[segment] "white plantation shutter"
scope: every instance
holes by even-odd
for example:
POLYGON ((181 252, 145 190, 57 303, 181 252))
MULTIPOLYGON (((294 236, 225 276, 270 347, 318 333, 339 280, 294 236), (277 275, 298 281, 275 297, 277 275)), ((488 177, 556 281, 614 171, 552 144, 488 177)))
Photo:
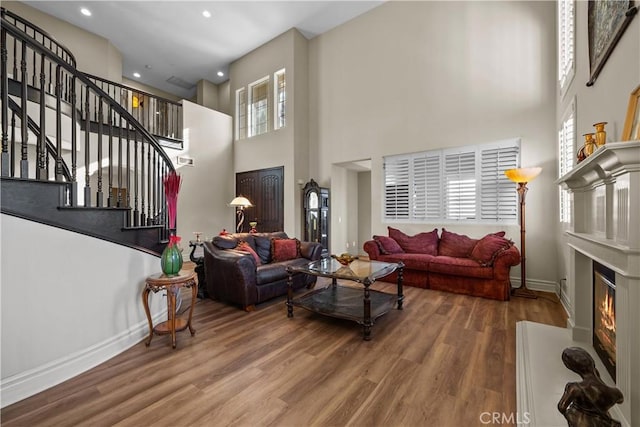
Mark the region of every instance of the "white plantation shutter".
POLYGON ((564 94, 575 73, 575 47, 574 43, 575 37, 575 0, 558 0, 558 61, 559 73, 558 75, 561 93, 564 94))
MULTIPOLYGON (((558 132, 558 145, 559 149, 558 156, 558 167, 559 177, 563 176, 573 168, 576 136, 575 127, 575 97, 563 116, 561 128, 558 132)), ((559 187, 559 212, 560 222, 570 223, 570 196, 567 190, 559 187)))
POLYGON ((409 185, 410 181, 409 172, 410 159, 409 156, 395 156, 397 157, 385 158, 384 165, 385 182, 384 197, 384 217, 387 219, 409 219, 409 185))
POLYGON ((476 177, 475 152, 471 152, 446 154, 444 160, 445 190, 445 218, 455 220, 467 220, 476 218, 476 177))
POLYGON ((504 170, 517 167, 519 163, 520 143, 519 138, 505 141, 482 145, 444 150, 435 150, 405 155, 384 157, 384 220, 407 220, 419 222, 453 221, 484 222, 510 221, 515 223, 517 219, 517 195, 515 185, 504 176, 504 170))
POLYGON ((517 146, 508 146, 510 147, 485 149, 481 151, 480 203, 480 215, 483 220, 495 220, 493 221, 513 220, 517 219, 517 208, 518 202, 517 195, 514 184, 505 176, 504 171, 510 169, 516 168, 518 163, 518 155, 519 151, 517 146))
POLYGON ((413 171, 412 210, 412 218, 418 220, 436 220, 441 218, 441 208, 442 204, 441 189, 440 157, 439 153, 422 153, 412 158, 413 171))

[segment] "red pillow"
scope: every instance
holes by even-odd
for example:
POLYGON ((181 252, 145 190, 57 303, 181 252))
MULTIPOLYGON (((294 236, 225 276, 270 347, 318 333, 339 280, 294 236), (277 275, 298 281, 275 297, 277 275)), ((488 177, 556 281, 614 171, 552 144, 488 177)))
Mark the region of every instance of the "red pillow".
POLYGON ((501 252, 510 248, 514 244, 511 241, 493 234, 488 234, 478 241, 471 253, 470 257, 484 266, 491 266, 496 258, 501 252))
POLYGON ((438 236, 437 229, 435 229, 430 232, 425 232, 417 234, 413 236, 409 236, 397 229, 388 226, 389 237, 395 240, 406 253, 412 253, 427 254, 435 256, 437 255, 438 245, 438 236))
POLYGON ((294 259, 300 257, 300 241, 297 239, 283 239, 271 238, 271 253, 273 262, 279 262, 294 259))
POLYGON ((472 239, 467 236, 447 231, 445 228, 442 228, 442 233, 440 239, 438 251, 438 255, 462 258, 468 258, 478 241, 477 239, 472 239))
POLYGON ((246 242, 245 241, 241 241, 235 249, 241 251, 246 252, 252 255, 255 260, 256 264, 256 266, 260 266, 262 263, 260 258, 253 248, 246 242))
POLYGON ((377 244, 380 249, 381 254, 387 255, 388 254, 404 253, 403 249, 400 246, 395 240, 389 237, 385 236, 380 236, 374 235, 373 237, 377 244))

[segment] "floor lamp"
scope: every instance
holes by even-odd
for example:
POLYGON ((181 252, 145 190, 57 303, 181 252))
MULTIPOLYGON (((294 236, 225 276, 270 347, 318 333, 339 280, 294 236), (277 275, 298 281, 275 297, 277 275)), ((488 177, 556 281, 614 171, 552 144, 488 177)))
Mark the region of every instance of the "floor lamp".
POLYGON ((237 222, 236 228, 236 232, 240 233, 242 230, 242 226, 244 222, 244 209, 247 207, 253 207, 252 203, 246 198, 242 196, 238 196, 231 201, 229 205, 236 208, 237 222))
POLYGON ((532 167, 530 168, 522 168, 506 170, 505 173, 508 179, 518 184, 519 212, 521 255, 521 283, 520 287, 512 290, 512 295, 521 297, 537 299, 536 293, 526 287, 526 253, 525 236, 526 232, 525 223, 525 197, 528 189, 526 185, 539 175, 542 169, 539 167, 532 167))

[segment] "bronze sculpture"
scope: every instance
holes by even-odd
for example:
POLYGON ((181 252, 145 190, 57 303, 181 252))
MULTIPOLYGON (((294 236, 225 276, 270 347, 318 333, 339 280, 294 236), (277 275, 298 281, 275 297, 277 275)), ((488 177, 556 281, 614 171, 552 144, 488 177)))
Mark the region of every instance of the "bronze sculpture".
POLYGON ((621 423, 611 418, 608 412, 612 406, 623 402, 622 392, 617 388, 606 385, 601 379, 593 359, 585 349, 578 347, 569 347, 562 352, 562 360, 566 367, 582 377, 582 381, 567 383, 563 395, 558 404, 558 409, 567 420, 569 427, 620 427, 621 423))

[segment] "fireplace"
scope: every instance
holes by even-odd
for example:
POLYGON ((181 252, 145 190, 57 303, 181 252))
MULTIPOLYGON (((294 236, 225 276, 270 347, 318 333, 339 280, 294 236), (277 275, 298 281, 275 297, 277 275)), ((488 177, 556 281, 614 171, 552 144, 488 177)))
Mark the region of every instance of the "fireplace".
POLYGON ((613 380, 616 381, 616 327, 615 304, 615 272, 607 267, 594 261, 593 268, 593 346, 613 380))

